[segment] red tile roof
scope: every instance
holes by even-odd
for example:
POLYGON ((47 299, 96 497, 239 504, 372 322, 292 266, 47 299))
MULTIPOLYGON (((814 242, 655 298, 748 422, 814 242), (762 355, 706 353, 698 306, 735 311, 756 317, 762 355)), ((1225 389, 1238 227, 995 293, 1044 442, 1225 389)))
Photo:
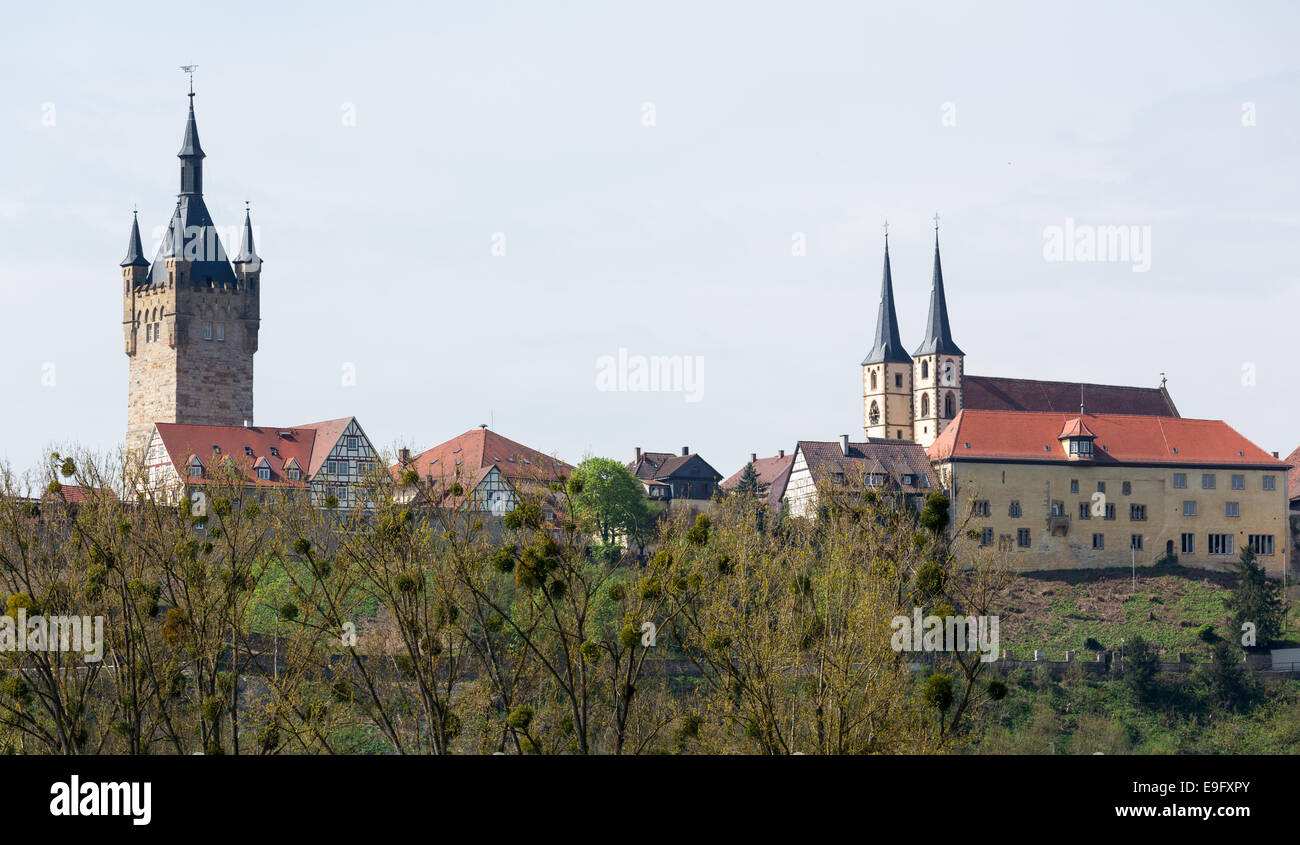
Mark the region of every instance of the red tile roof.
MULTIPOLYGON (((1259 448, 1222 421, 1140 415, 1086 414, 1086 425, 1095 435, 1092 464, 1146 464, 1238 466, 1266 469, 1286 469, 1286 464, 1259 448)), ((976 410, 967 408, 960 412, 926 451, 932 460, 1007 460, 1058 463, 1069 463, 1069 456, 1058 437, 1064 426, 1079 415, 1073 414, 976 410)))
POLYGON ((463 483, 476 483, 495 465, 507 479, 550 482, 568 477, 574 468, 562 461, 516 442, 485 428, 476 428, 411 457, 410 462, 394 464, 390 470, 396 478, 406 469, 414 469, 422 478, 451 479, 459 471, 464 477, 463 483))
POLYGON ((1285 460, 1294 470, 1291 474, 1289 483, 1288 498, 1293 502, 1300 498, 1300 447, 1297 447, 1285 460))
POLYGON ((1057 439, 1076 438, 1095 438, 1095 433, 1087 426, 1082 417, 1076 416, 1065 424, 1057 439))
POLYGON ((182 478, 187 478, 190 456, 197 456, 204 466, 206 475, 210 475, 219 462, 229 459, 240 469, 249 485, 266 486, 304 486, 317 473, 353 418, 348 417, 292 427, 208 425, 165 423, 155 424, 171 463, 182 478), (264 457, 271 466, 271 480, 259 480, 253 468, 264 457), (302 481, 290 481, 284 472, 292 459, 303 471, 302 481))
POLYGON ((1088 414, 1121 414, 1175 417, 1179 415, 1165 389, 1158 387, 1154 388, 977 376, 969 375, 964 378, 963 407, 974 410, 1033 411, 1065 413, 1078 412, 1081 396, 1088 414))
MULTIPOLYGON (((775 508, 779 508, 781 499, 784 494, 794 462, 794 454, 764 458, 756 458, 753 463, 760 485, 766 485, 764 499, 775 508)), ((736 489, 745 470, 744 466, 724 481, 721 486, 728 490, 736 489)))

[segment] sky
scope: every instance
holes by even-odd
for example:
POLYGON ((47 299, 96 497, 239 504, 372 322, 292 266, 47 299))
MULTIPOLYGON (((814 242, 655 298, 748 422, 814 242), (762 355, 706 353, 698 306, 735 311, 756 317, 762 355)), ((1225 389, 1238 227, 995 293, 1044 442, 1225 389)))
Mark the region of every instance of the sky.
POLYGON ((195 63, 196 114, 205 153, 204 196, 229 250, 249 200, 263 267, 254 423, 277 426, 355 415, 376 446, 427 448, 486 422, 502 435, 575 463, 590 454, 630 460, 635 449, 698 452, 723 475, 802 440, 862 438, 861 360, 870 347, 879 300, 885 218, 903 344, 915 349, 925 328, 937 210, 950 322, 969 374, 1157 386, 1162 374, 1182 416, 1225 420, 1266 450, 1287 454, 1300 443, 1293 331, 1300 281, 1295 249, 1300 236, 1300 5, 1283 3, 885 3, 795 2, 313 4, 294 10, 268 4, 73 6, 28 3, 8 8, 0 72, 0 388, 5 409, 0 459, 22 472, 65 443, 110 453, 126 435, 127 367, 121 324, 121 269, 134 205, 150 255, 175 203, 188 82, 178 66, 195 63), (689 359, 693 383, 655 392, 617 388, 619 355, 689 359), (1132 249, 1099 255, 1073 240, 1124 226, 1132 249))

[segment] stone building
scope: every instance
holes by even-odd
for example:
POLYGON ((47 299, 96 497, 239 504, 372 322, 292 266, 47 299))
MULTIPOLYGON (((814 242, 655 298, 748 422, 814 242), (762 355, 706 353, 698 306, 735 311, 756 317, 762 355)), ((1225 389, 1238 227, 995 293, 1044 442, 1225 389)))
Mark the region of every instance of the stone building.
POLYGON ((927 451, 951 497, 954 525, 969 517, 967 528, 978 532, 981 544, 1009 552, 1013 565, 1028 570, 1150 565, 1162 559, 1210 569, 1229 569, 1243 546, 1252 546, 1265 569, 1280 575, 1289 551, 1287 464, 1259 448, 1223 422, 1151 415, 998 411, 967 408, 958 413, 927 451))
POLYGON ((144 257, 137 219, 132 222, 126 257, 122 261, 124 342, 129 364, 127 449, 142 455, 157 422, 240 426, 253 420, 253 357, 258 347, 261 258, 255 252, 250 214, 246 213, 238 255, 229 259, 203 199, 203 160, 191 90, 189 110, 180 151, 180 192, 164 240, 151 261, 144 257))

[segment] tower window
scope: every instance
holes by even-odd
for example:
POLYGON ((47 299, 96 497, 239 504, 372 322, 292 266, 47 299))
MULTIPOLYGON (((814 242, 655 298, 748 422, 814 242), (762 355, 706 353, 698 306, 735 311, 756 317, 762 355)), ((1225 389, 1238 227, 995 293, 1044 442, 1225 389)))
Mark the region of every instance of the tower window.
POLYGON ((924 417, 928 416, 930 412, 929 394, 923 394, 921 404, 921 416, 924 417))
POLYGON ((146 342, 152 341, 152 331, 153 327, 152 324, 146 324, 146 342))
POLYGON ((921 363, 921 379, 927 379, 929 374, 928 360, 923 360, 921 363))
POLYGON ((895 383, 896 387, 900 388, 903 386, 903 382, 901 373, 895 373, 895 383))
POLYGON ((210 341, 213 337, 213 328, 211 323, 205 323, 203 325, 203 339, 210 341))
POLYGON ((869 379, 870 383, 870 389, 874 392, 877 388, 877 375, 874 369, 871 370, 869 379))
POLYGON ((944 414, 945 418, 952 418, 955 414, 955 404, 953 394, 950 392, 945 395, 944 406, 944 414))
POLYGON ((216 333, 216 340, 222 343, 225 339, 224 323, 219 323, 215 325, 216 333))

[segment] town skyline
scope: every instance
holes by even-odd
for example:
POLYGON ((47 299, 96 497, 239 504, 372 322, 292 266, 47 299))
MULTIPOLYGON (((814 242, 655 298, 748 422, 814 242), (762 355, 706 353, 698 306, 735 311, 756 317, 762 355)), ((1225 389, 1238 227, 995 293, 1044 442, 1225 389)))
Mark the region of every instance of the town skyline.
MULTIPOLYGON (((1221 419, 1266 450, 1286 455, 1296 446, 1284 329, 1267 329, 1295 300, 1296 272, 1284 257, 1300 223, 1293 210, 1296 116, 1284 100, 1298 71, 1280 36, 1244 17, 1214 29, 1237 65, 1193 55, 1211 29, 1188 22, 1190 43, 1161 59, 1178 67, 1179 81, 1126 56, 1123 74, 1146 73, 1154 91, 1122 91, 1117 104, 1085 95, 1090 114, 1035 96, 1063 79, 1059 73, 990 93, 964 77, 956 55, 894 92, 834 34, 807 69, 793 57, 760 57, 759 45, 809 48, 760 11, 738 24, 754 43, 725 43, 740 70, 709 65, 706 43, 654 21, 661 47, 624 59, 592 46, 618 72, 601 82, 584 78, 579 59, 565 60, 550 78, 582 83, 568 93, 531 86, 524 67, 496 67, 515 40, 506 32, 491 57, 387 58, 381 68, 326 68, 295 77, 292 63, 320 45, 290 38, 284 55, 235 60, 218 45, 236 21, 217 23, 174 58, 113 69, 89 85, 58 70, 59 52, 90 37, 74 23, 56 50, 19 52, 37 67, 7 104, 20 154, 2 165, 5 293, 13 314, 56 318, 15 320, 4 342, 6 391, 22 409, 0 454, 20 470, 35 467, 45 449, 69 442, 103 451, 120 444, 125 420, 118 267, 134 204, 149 256, 172 207, 187 83, 173 65, 197 62, 195 105, 208 158, 205 196, 229 252, 249 199, 266 274, 254 423, 273 426, 355 414, 378 447, 428 447, 481 424, 575 464, 587 453, 629 460, 634 447, 673 451, 687 445, 728 476, 749 457, 862 431, 861 362, 876 323, 886 215, 902 345, 916 346, 924 326, 936 205, 952 329, 971 374, 1158 387, 1162 371, 1182 417, 1221 419), (698 402, 679 392, 600 391, 600 360, 622 351, 644 356, 694 356, 705 362, 698 402), (1048 261, 1049 228, 1134 226, 1148 233, 1143 261, 1048 261), (458 58, 483 76, 445 74, 458 58), (672 65, 667 44, 684 51, 689 69, 672 65), (1192 197, 1183 181, 1196 174, 1204 191, 1192 197), (860 99, 846 112, 836 101, 850 90, 860 99), (829 95, 799 86, 828 78, 829 95)), ((492 21, 458 12, 445 29, 446 45, 492 21)), ((314 32, 328 46, 347 38, 342 20, 314 32)), ((965 44, 952 23, 937 32, 940 47, 965 44)), ((613 30, 627 23, 608 13, 583 25, 613 30)), ((902 28, 922 25, 899 11, 885 17, 902 28)), ((1136 11, 1135 31, 1155 22, 1136 11)))

